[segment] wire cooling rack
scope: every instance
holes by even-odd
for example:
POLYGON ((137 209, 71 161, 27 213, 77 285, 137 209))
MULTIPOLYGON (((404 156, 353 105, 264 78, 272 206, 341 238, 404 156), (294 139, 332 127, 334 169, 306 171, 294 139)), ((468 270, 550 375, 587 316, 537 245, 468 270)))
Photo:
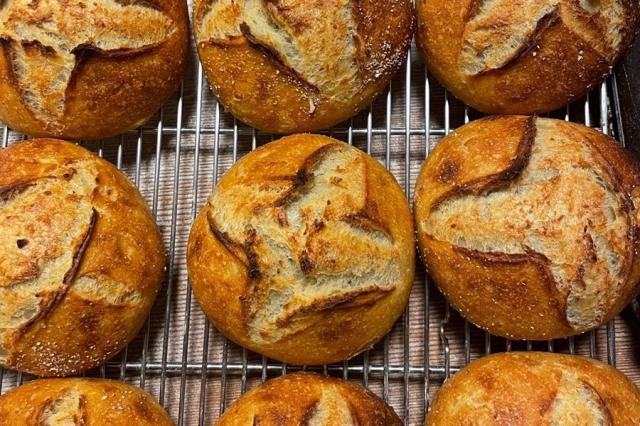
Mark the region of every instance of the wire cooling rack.
MULTIPOLYGON (((82 144, 114 163, 140 188, 160 226, 168 256, 166 279, 150 316, 139 335, 125 351, 101 368, 86 374, 123 380, 148 390, 162 403, 179 425, 209 425, 242 393, 266 379, 299 369, 253 354, 227 341, 210 326, 192 296, 187 277, 185 254, 190 225, 215 184, 239 157, 274 138, 244 125, 225 112, 210 92, 194 53, 193 64, 178 94, 145 126, 120 138, 82 144)), ((492 352, 514 350, 537 350, 573 353, 595 357, 615 365, 640 386, 640 330, 629 309, 620 317, 598 330, 573 339, 544 342, 513 342, 491 336, 466 322, 446 304, 443 298, 426 277, 423 265, 417 265, 416 278, 408 307, 391 332, 371 350, 344 363, 307 369, 359 382, 388 401, 407 425, 422 425, 431 398, 444 380, 472 360, 492 352)), ((452 97, 428 74, 414 46, 406 64, 385 93, 380 96, 369 109, 348 122, 324 133, 364 149, 390 169, 411 200, 421 164, 436 143, 453 129, 480 116, 452 97)), ((587 97, 552 116, 583 123, 615 136, 615 95, 610 78, 587 97)), ((4 392, 34 377, 0 369, 0 392, 4 392)), ((1 142, 4 147, 26 137, 4 127, 1 142)))

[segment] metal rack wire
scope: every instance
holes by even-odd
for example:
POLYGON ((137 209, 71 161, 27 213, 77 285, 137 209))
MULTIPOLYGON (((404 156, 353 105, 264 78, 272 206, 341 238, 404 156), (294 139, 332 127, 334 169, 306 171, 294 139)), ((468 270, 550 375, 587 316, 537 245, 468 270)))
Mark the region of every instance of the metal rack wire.
MULTIPOLYGON (((267 378, 300 369, 264 358, 230 343, 211 327, 195 302, 188 284, 185 259, 186 243, 191 223, 219 178, 240 156, 273 139, 238 122, 225 112, 208 90, 201 66, 196 64, 181 87, 178 97, 169 102, 149 124, 120 138, 83 144, 114 163, 128 175, 145 196, 161 228, 168 255, 166 281, 151 314, 137 338, 115 359, 88 375, 120 379, 147 389, 165 406, 179 425, 209 425, 243 392, 267 378)), ((442 381, 474 359, 488 353, 507 350, 536 350, 559 351, 597 357, 615 365, 640 384, 640 366, 632 355, 635 349, 629 320, 619 319, 596 331, 569 340, 542 342, 513 342, 493 337, 469 324, 453 311, 427 279, 423 267, 419 264, 409 305, 391 333, 371 350, 342 364, 308 369, 360 382, 389 402, 408 425, 422 424, 429 402, 442 381)), ((457 127, 479 116, 452 97, 428 74, 414 47, 405 66, 384 94, 365 112, 337 128, 324 132, 361 148, 382 162, 396 177, 410 199, 421 164, 439 139, 457 127)), ((584 123, 612 134, 611 82, 607 81, 583 100, 552 116, 584 123)), ((10 370, 0 371, 0 394, 32 378, 10 370)), ((2 134, 2 147, 25 137, 4 127, 2 134)))

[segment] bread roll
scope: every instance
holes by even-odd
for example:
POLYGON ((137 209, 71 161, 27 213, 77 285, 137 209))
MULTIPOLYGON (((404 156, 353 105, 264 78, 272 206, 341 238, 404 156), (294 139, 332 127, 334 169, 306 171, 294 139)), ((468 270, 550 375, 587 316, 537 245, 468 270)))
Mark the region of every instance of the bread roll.
POLYGON ((5 0, 0 8, 0 120, 15 130, 35 136, 61 137, 68 139, 95 139, 113 136, 144 124, 177 88, 186 68, 189 43, 187 7, 184 0, 75 0, 59 1, 5 0))
POLYGON ((576 356, 534 352, 512 352, 488 356, 473 362, 444 384, 433 401, 426 422, 427 426, 454 426, 472 425, 549 426, 553 425, 572 426, 585 426, 640 425, 640 390, 619 371, 596 360, 576 356))
POLYGON ((360 386, 348 382, 311 373, 295 373, 270 380, 246 393, 217 421, 216 426, 293 426, 306 425, 329 426, 339 425, 344 426, 399 426, 403 424, 391 407, 378 397, 360 386))
POLYGON ((15 144, 0 151, 0 365, 43 376, 61 376, 78 373, 96 367, 119 352, 137 333, 149 312, 163 278, 164 256, 160 235, 151 215, 138 191, 113 165, 78 146, 58 140, 42 139, 15 144))
POLYGON ((259 129, 273 133, 293 133, 328 128, 351 117, 370 104, 376 95, 384 89, 405 59, 414 32, 414 12, 411 0, 363 0, 356 2, 344 0, 195 0, 193 27, 200 58, 214 92, 225 107, 239 119, 259 129))
POLYGON ((455 308, 470 321, 494 334, 514 339, 543 340, 571 336, 594 328, 614 317, 638 293, 640 272, 637 206, 640 202, 640 168, 636 160, 612 139, 596 131, 574 123, 533 117, 509 116, 483 119, 458 129, 439 144, 425 163, 417 183, 415 209, 418 237, 424 260, 433 279, 455 308))
POLYGON ((408 203, 394 178, 377 161, 355 148, 333 139, 315 135, 294 135, 266 145, 245 156, 225 175, 194 222, 188 245, 188 267, 194 294, 208 317, 223 334, 240 345, 280 361, 297 364, 324 364, 344 360, 370 347, 388 332, 407 302, 414 275, 414 244, 412 223, 408 203))
POLYGON ((496 114, 525 114, 549 112, 585 95, 589 89, 599 83, 628 48, 639 28, 640 18, 640 3, 636 0, 422 0, 417 2, 419 24, 417 34, 417 40, 430 72, 457 97, 481 112, 496 114))
POLYGON ((162 407, 145 390, 114 380, 74 378, 75 379, 43 379, 30 382, 11 391, 0 397, 0 426, 127 426, 131 425, 148 426, 171 426, 175 424, 162 407))

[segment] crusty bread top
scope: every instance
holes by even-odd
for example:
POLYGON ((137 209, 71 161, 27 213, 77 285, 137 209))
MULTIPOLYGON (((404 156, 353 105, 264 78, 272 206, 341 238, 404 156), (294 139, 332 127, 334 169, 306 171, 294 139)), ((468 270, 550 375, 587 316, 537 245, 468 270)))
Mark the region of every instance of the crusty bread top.
POLYGON ((166 412, 147 392, 133 386, 113 380, 87 379, 77 378, 73 379, 44 379, 32 381, 13 390, 0 397, 0 426, 120 426, 133 425, 156 426, 170 426, 174 424, 166 412))
POLYGON ((459 255, 491 265, 532 262, 541 271, 551 295, 548 306, 555 306, 571 328, 580 331, 595 327, 621 307, 633 293, 638 281, 636 252, 639 193, 637 186, 640 181, 638 165, 611 139, 594 130, 568 122, 531 117, 492 117, 461 128, 442 142, 427 161, 417 189, 416 212, 419 231, 425 238, 451 244, 459 255))
POLYGON ((453 94, 480 111, 492 114, 528 114, 549 112, 583 96, 589 89, 600 82, 631 44, 635 35, 640 29, 640 3, 636 0, 421 0, 416 2, 419 22, 417 42, 425 57, 427 67, 453 94))
POLYGON ((310 373, 295 373, 271 380, 253 389, 239 399, 217 422, 217 426, 233 425, 238 426, 296 426, 300 425, 319 426, 356 426, 360 425, 377 426, 394 426, 403 424, 399 418, 385 402, 372 393, 352 383, 310 373))
POLYGON ((587 43, 600 55, 611 63, 620 55, 624 40, 628 41, 633 20, 637 19, 630 11, 630 6, 638 1, 618 0, 599 1, 587 0, 472 0, 468 9, 463 37, 464 42, 460 55, 460 66, 468 75, 475 75, 507 67, 521 56, 536 48, 536 44, 548 28, 560 21, 587 43))
POLYGON ((0 5, 0 41, 4 44, 12 78, 25 105, 35 117, 46 125, 49 132, 61 131, 60 121, 64 114, 67 95, 85 52, 93 51, 109 57, 117 57, 146 51, 159 45, 175 31, 176 25, 169 16, 148 3, 140 1, 94 0, 73 0, 69 1, 49 0, 34 1, 28 0, 5 0, 0 5))
POLYGON ((380 206, 369 191, 388 191, 393 206, 401 195, 400 187, 379 164, 356 148, 326 137, 311 135, 299 135, 283 139, 255 151, 238 162, 221 181, 204 209, 211 232, 246 270, 248 282, 241 297, 248 334, 255 342, 272 343, 307 329, 323 317, 323 312, 336 308, 364 306, 375 302, 399 288, 403 293, 412 273, 413 257, 405 251, 412 245, 411 226, 407 223, 408 209, 390 218, 386 207, 380 206))
POLYGON ((427 417, 427 426, 474 425, 551 426, 555 425, 570 426, 597 425, 605 426, 622 425, 640 425, 640 390, 621 373, 613 368, 596 360, 575 356, 533 352, 512 352, 492 355, 473 362, 443 385, 433 402, 427 417))
POLYGON ((160 236, 144 201, 133 185, 111 164, 81 147, 62 141, 40 139, 15 144, 0 151, 0 364, 43 375, 64 375, 94 366, 119 351, 137 331, 151 306, 161 283, 164 259, 160 236))
POLYGON ((412 38, 415 19, 411 2, 407 0, 199 0, 195 2, 193 26, 200 56, 213 89, 228 109, 255 127, 275 133, 296 133, 328 127, 348 118, 367 106, 403 63, 412 38))
MULTIPOLYGON (((299 85, 311 94, 321 94, 331 98, 349 99, 364 85, 398 68, 404 59, 405 50, 390 51, 391 45, 382 49, 374 49, 377 43, 371 35, 360 34, 369 24, 360 4, 351 0, 309 0, 305 1, 291 0, 210 0, 203 2, 206 6, 199 8, 195 20, 195 34, 198 42, 226 45, 249 43, 269 55, 291 79, 292 83, 299 85)), ((314 96, 310 96, 310 109, 314 109, 314 96)), ((384 34, 385 28, 374 29, 384 34)))

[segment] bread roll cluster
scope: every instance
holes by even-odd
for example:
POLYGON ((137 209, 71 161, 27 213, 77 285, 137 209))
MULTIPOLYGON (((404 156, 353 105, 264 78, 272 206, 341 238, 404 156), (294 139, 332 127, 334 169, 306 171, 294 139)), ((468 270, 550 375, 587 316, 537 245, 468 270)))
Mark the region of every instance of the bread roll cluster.
MULTIPOLYGON (((415 234, 427 271, 451 304, 470 322, 497 335, 513 339, 542 340, 569 337, 592 330, 616 316, 640 291, 639 233, 640 164, 611 138, 581 125, 533 116, 565 106, 599 83, 629 47, 640 26, 640 4, 634 0, 487 0, 417 1, 417 18, 410 0, 195 0, 192 26, 199 57, 216 97, 237 118, 263 131, 288 134, 325 129, 353 117, 385 89, 405 60, 417 24, 417 41, 428 68, 450 92, 481 112, 507 114, 474 121, 444 138, 425 162, 416 184, 413 216, 403 190, 379 162, 355 148, 329 137, 307 134, 292 135, 260 147, 237 162, 217 185, 192 225, 186 262, 195 297, 211 322, 227 338, 262 355, 294 365, 319 365, 344 361, 368 349, 387 334, 408 303, 415 272, 415 234)), ((0 365, 45 377, 78 375, 111 359, 135 337, 149 313, 164 276, 165 256, 158 228, 138 190, 114 166, 75 144, 53 139, 35 139, 0 150, 0 365)), ((82 139, 112 137, 145 123, 172 93, 185 74, 189 42, 187 6, 184 1, 52 0, 5 0, 0 3, 0 120, 19 131, 36 136, 82 139)), ((426 418, 427 425, 494 424, 631 425, 640 422, 640 390, 614 368, 580 357, 527 352, 493 355, 473 362, 441 387, 426 418)), ((218 425, 402 425, 390 405, 357 385, 309 373, 295 373, 266 382, 247 393, 219 419, 218 425)), ((39 379, 0 396, 0 425, 171 425, 174 421, 145 391, 115 381, 79 379, 39 379)))

